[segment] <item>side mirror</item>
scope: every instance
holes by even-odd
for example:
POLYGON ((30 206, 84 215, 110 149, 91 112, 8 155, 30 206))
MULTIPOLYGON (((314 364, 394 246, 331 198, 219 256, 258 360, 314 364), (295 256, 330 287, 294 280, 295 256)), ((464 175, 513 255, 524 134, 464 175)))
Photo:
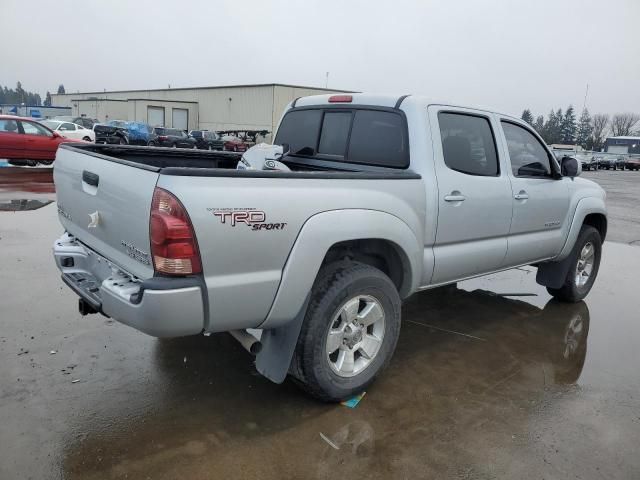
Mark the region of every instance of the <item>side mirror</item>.
POLYGON ((572 178, 578 176, 581 172, 581 163, 577 159, 573 157, 566 156, 562 158, 561 165, 561 172, 563 176, 572 177, 572 178))

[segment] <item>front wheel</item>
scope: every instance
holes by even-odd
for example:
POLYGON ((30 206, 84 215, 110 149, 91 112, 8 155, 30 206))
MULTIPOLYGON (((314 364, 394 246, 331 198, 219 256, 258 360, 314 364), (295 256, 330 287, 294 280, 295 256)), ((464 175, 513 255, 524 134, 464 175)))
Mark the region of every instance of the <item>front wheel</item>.
POLYGON ((290 373, 306 392, 324 401, 340 401, 362 392, 388 364, 394 352, 400 332, 401 312, 401 303, 395 284, 381 271, 368 265, 356 262, 337 262, 322 268, 315 282, 290 369, 290 373))
POLYGON ((564 282, 563 286, 558 289, 547 287, 547 291, 555 298, 561 301, 574 303, 584 299, 591 289, 598 273, 601 256, 602 246, 602 241, 598 230, 591 226, 583 225, 582 228, 571 253, 571 258, 570 267, 564 282))

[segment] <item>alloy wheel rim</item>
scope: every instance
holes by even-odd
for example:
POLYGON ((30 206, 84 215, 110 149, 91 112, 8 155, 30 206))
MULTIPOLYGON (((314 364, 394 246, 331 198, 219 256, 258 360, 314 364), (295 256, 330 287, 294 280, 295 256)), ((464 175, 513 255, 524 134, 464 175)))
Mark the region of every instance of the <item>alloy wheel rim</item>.
POLYGON ((379 353, 385 333, 385 315, 381 304, 375 297, 368 295, 358 295, 351 298, 342 304, 334 315, 328 330, 325 349, 327 360, 333 372, 341 377, 352 377, 364 371, 373 361, 379 353))
POLYGON ((591 276, 595 262, 595 246, 590 242, 585 243, 580 252, 576 267, 575 278, 575 285, 582 288, 589 280, 591 276))

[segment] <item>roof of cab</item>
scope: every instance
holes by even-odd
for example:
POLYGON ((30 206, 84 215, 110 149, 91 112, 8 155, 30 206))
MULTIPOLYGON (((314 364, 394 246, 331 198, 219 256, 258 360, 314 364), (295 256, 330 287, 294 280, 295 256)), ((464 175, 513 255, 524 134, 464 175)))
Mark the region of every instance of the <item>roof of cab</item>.
POLYGON ((466 105, 447 101, 437 101, 429 97, 417 95, 383 94, 359 93, 350 93, 348 94, 329 94, 300 97, 294 101, 295 107, 313 106, 327 104, 339 104, 342 102, 334 103, 329 101, 330 97, 343 96, 352 97, 352 101, 343 103, 346 105, 351 104, 397 108, 400 106, 408 104, 415 104, 423 106, 434 105, 441 105, 453 107, 466 108, 492 113, 520 121, 521 120, 511 115, 496 111, 492 109, 481 106, 466 105))

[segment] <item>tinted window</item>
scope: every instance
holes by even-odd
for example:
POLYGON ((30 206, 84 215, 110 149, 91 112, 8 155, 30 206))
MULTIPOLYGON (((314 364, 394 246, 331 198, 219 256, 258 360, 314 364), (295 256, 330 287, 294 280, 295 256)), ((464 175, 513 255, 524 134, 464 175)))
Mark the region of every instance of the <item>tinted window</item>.
POLYGON ((409 165, 408 144, 402 119, 399 114, 391 112, 368 110, 358 110, 355 114, 352 128, 348 153, 348 162, 360 163, 398 168, 405 168, 409 165))
POLYGON ((154 127, 154 132, 158 135, 166 135, 165 130, 166 129, 162 128, 156 127, 155 129, 154 127))
POLYGON ((60 126, 59 130, 64 131, 75 131, 76 129, 73 123, 64 123, 60 126))
POLYGON ((191 131, 191 136, 193 136, 195 138, 203 138, 203 132, 201 131, 191 131))
POLYGON ((451 113, 440 113, 438 116, 440 127, 444 160, 446 165, 451 169, 466 174, 484 176, 496 176, 499 172, 498 161, 494 139, 489 120, 485 118, 463 114, 451 113))
POLYGON ((551 176, 551 172, 550 159, 547 151, 541 143, 533 134, 523 127, 507 122, 502 122, 502 126, 506 137, 513 174, 516 176, 538 176, 547 177, 551 176))
POLYGON ((318 153, 332 155, 344 156, 346 149, 352 115, 351 112, 326 112, 323 120, 318 151, 318 153))
POLYGON ((314 155, 316 147, 322 115, 322 110, 317 110, 303 110, 290 112, 285 115, 278 130, 275 143, 281 145, 285 143, 289 144, 291 154, 314 155))

